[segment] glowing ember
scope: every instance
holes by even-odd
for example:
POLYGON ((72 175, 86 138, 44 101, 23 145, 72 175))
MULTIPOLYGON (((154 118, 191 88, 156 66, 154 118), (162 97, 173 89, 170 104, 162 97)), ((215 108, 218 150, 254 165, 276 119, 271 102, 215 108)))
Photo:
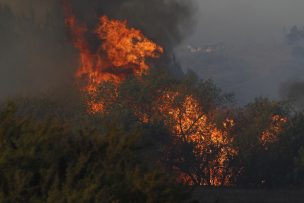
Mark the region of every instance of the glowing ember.
POLYGON ((284 130, 284 126, 288 121, 288 119, 283 117, 279 115, 273 115, 271 119, 271 122, 269 128, 264 131, 263 132, 261 135, 259 140, 261 145, 265 146, 264 147, 268 144, 270 144, 276 142, 278 139, 278 135, 284 130))
POLYGON ((144 37, 144 35, 137 29, 127 27, 127 21, 111 20, 106 16, 102 16, 95 32, 100 41, 101 45, 95 53, 91 51, 88 41, 85 36, 88 31, 85 25, 78 25, 74 16, 67 5, 65 9, 66 17, 66 23, 69 27, 73 36, 74 45, 79 51, 81 65, 76 74, 77 78, 85 82, 84 89, 90 96, 91 100, 87 103, 91 108, 91 112, 99 112, 103 110, 105 105, 103 101, 98 101, 95 94, 99 85, 105 82, 110 82, 117 85, 129 75, 133 75, 139 77, 149 69, 149 66, 146 62, 147 58, 158 58, 163 52, 163 48, 144 37))

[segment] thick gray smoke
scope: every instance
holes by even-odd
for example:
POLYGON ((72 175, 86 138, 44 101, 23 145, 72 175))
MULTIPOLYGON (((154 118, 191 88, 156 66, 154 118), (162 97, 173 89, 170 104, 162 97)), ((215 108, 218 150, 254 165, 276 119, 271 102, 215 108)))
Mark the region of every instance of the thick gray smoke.
POLYGON ((283 84, 281 88, 281 96, 286 100, 290 102, 295 105, 295 107, 299 109, 300 110, 304 110, 304 81, 291 81, 283 84))
POLYGON ((36 8, 34 4, 27 4, 22 1, 13 5, 14 1, 9 1, 8 4, 1 2, 0 7, 0 87, 0 99, 12 96, 29 95, 49 91, 50 89, 71 84, 74 71, 78 64, 74 62, 75 57, 75 53, 70 45, 66 43, 65 30, 65 26, 62 20, 62 16, 55 4, 47 8, 51 9, 42 16, 40 12, 40 4, 36 8))
MULTIPOLYGON (((130 25, 142 30, 144 34, 165 48, 168 55, 174 50, 184 69, 193 69, 203 78, 214 79, 217 85, 227 91, 234 92, 238 100, 243 104, 252 101, 253 97, 264 96, 276 99, 281 99, 282 92, 280 88, 287 81, 304 81, 304 45, 290 45, 286 36, 291 28, 297 24, 300 31, 304 24, 304 0, 190 0, 92 0, 88 1, 80 0, 69 0, 72 7, 80 22, 87 23, 94 31, 99 16, 105 14, 113 18, 128 19, 130 25), (194 20, 196 24, 196 29, 192 29, 194 20)), ((74 71, 77 66, 77 53, 68 41, 65 28, 63 24, 62 5, 62 0, 0 0, 0 3, 6 3, 12 11, 4 14, 2 8, 0 20, 1 65, 0 74, 0 97, 25 92, 39 91, 72 81, 74 71)), ((97 44, 92 37, 92 45, 97 44)))
POLYGON ((142 30, 145 35, 164 47, 167 53, 171 53, 174 47, 179 44, 186 35, 190 33, 193 22, 194 7, 191 2, 192 0, 188 1, 180 0, 93 0, 89 1, 77 0, 69 0, 70 4, 72 4, 72 8, 80 20, 89 24, 91 29, 95 29, 99 16, 106 15, 111 18, 123 20, 127 19, 129 26, 142 30))
MULTIPOLYGON (((8 96, 32 94, 72 83, 75 69, 78 67, 77 62, 77 53, 67 36, 67 30, 64 24, 63 4, 63 0, 0 0, 1 9, 0 10, 0 81, 0 99, 8 96)), ((192 23, 193 6, 190 1, 174 0, 93 0, 89 1, 77 0, 70 0, 69 2, 79 21, 88 24, 93 32, 100 15, 105 14, 112 18, 127 19, 130 26, 141 29, 145 35, 165 47, 167 53, 171 53, 174 47, 180 43, 184 36, 188 33, 192 23)), ((94 44, 94 37, 91 37, 92 44, 94 44)))

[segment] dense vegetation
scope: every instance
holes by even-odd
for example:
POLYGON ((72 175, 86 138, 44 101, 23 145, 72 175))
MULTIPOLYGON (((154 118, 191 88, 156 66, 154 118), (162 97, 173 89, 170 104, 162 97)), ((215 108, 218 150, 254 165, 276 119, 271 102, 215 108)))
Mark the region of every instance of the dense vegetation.
MULTIPOLYGON (((195 144, 187 139, 177 142, 162 115, 154 112, 152 104, 160 91, 178 90, 181 96, 192 94, 203 106, 204 114, 213 115, 214 122, 219 123, 228 115, 234 119, 235 125, 228 131, 234 142, 228 144, 237 149, 239 155, 229 157, 223 165, 234 173, 229 185, 234 187, 269 188, 279 188, 302 187, 304 183, 304 113, 294 112, 286 104, 265 99, 258 99, 242 108, 234 108, 232 96, 223 94, 212 82, 197 80, 194 74, 188 74, 181 80, 177 80, 156 70, 139 80, 132 77, 120 86, 117 99, 111 103, 104 114, 88 114, 83 98, 77 94, 65 95, 64 101, 49 95, 40 98, 18 99, 2 103, 0 113, 0 202, 183 202, 190 199, 190 187, 178 181, 180 169, 187 174, 199 173, 197 170, 215 167, 209 162, 218 156, 221 145, 208 145, 208 156, 194 156, 195 144), (284 123, 284 130, 280 131, 277 140, 269 143, 261 144, 260 135, 269 125, 271 115, 280 115, 288 118, 288 122, 284 123), (137 112, 149 112, 149 122, 141 120, 137 112), (74 100, 66 103, 67 98, 74 100)), ((112 86, 107 84, 100 88, 100 92, 108 91, 107 98, 110 98, 112 86)), ((199 178, 210 181, 204 172, 200 172, 199 178)), ((203 182, 191 182, 192 186, 203 182)), ((176 106, 182 100, 176 99, 176 106)))
MULTIPOLYGON (((294 110, 288 103, 274 101, 264 98, 259 98, 244 107, 236 107, 232 95, 223 93, 210 81, 199 80, 195 74, 190 73, 177 79, 157 69, 140 79, 129 78, 117 89, 110 84, 100 86, 98 98, 107 103, 107 107, 103 113, 92 114, 88 112, 86 101, 90 99, 88 95, 84 95, 73 88, 28 98, 18 98, 2 102, 0 106, 0 202, 10 203, 43 202, 183 202, 192 201, 191 194, 193 186, 225 186, 241 188, 302 188, 304 184, 304 113, 294 110), (162 111, 156 107, 166 99, 161 96, 179 92, 167 108, 180 113, 180 121, 176 123, 169 111, 162 111), (202 115, 208 119, 207 127, 223 134, 226 140, 219 142, 212 142, 212 131, 199 131, 202 115), (191 121, 189 129, 183 131, 182 120, 193 119, 191 114, 197 109, 200 117, 191 121), (196 103, 199 108, 188 109, 184 107, 185 101, 191 96, 190 104, 196 103), (279 126, 273 122, 274 115, 284 120, 279 126), (223 125, 228 117, 234 123, 228 128, 223 125), (201 137, 200 141, 188 139, 194 135, 201 137), (270 135, 269 140, 261 140, 261 135, 270 135), (226 149, 222 161, 223 149, 226 149)), ((32 18, 16 19, 7 7, 0 7, 1 18, 0 35, 4 42, 2 59, 9 59, 13 53, 22 55, 26 61, 29 57, 23 52, 33 43, 29 40, 18 40, 27 36, 14 36, 16 23, 20 22, 24 27, 34 31, 27 34, 30 40, 35 32, 44 37, 56 38, 55 32, 59 27, 48 25, 37 26, 32 18), (19 53, 15 52, 14 46, 19 48, 19 53)), ((298 43, 303 37, 303 31, 294 27, 289 36, 289 43, 295 47, 295 55, 303 55, 303 50, 298 47, 298 43)), ((50 47, 52 41, 44 38, 37 43, 43 48, 50 47)), ((56 52, 54 61, 62 61, 64 57, 56 52)), ((59 40, 59 45, 53 45, 57 51, 64 43, 59 40)), ((44 64, 54 67, 50 61, 42 60, 44 64)), ((37 54, 28 53, 35 62, 37 54)), ((6 83, 11 84, 9 76, 6 83)), ((13 91, 4 87, 5 91, 13 91)), ((14 59, 10 63, 17 63, 14 59)))
POLYGON ((93 125, 83 125, 79 128, 55 118, 30 118, 26 115, 18 115, 16 107, 13 103, 9 103, 1 108, 1 124, 0 166, 1 170, 0 181, 0 202, 155 202, 159 201, 170 202, 176 202, 183 201, 186 196, 187 189, 175 184, 173 176, 166 173, 161 164, 157 162, 157 158, 161 156, 163 144, 155 139, 155 136, 166 137, 168 132, 157 127, 140 125, 135 122, 121 123, 115 120, 97 125, 103 130, 96 130, 93 125))

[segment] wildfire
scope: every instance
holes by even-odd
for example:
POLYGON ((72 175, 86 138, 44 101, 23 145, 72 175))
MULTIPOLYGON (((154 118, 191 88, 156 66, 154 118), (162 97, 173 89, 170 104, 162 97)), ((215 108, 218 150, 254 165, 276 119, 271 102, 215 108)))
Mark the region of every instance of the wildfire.
POLYGON ((140 78, 150 68, 146 61, 149 58, 159 58, 163 52, 163 48, 146 38, 141 31, 127 26, 127 21, 112 20, 105 16, 100 17, 99 24, 94 32, 100 43, 98 50, 93 52, 85 35, 89 32, 86 25, 82 25, 78 24, 76 18, 72 13, 70 8, 66 4, 65 8, 66 18, 66 23, 70 29, 73 37, 74 46, 79 50, 80 58, 80 66, 75 76, 82 82, 84 81, 83 90, 89 94, 90 100, 88 103, 92 112, 101 112, 104 108, 104 102, 97 99, 96 94, 97 89, 102 83, 109 82, 117 85, 129 75, 133 75, 140 78))
POLYGON ((199 167, 200 173, 199 174, 207 178, 202 179, 195 174, 187 174, 182 172, 179 178, 181 182, 191 185, 195 184, 204 185, 211 185, 215 186, 224 185, 229 185, 231 181, 230 180, 232 176, 232 171, 226 165, 229 160, 229 157, 233 157, 237 154, 237 150, 233 149, 231 144, 233 140, 229 136, 229 129, 234 126, 234 121, 228 118, 223 124, 223 130, 218 129, 215 124, 202 110, 201 106, 197 100, 191 96, 186 96, 180 104, 176 104, 176 99, 180 94, 177 92, 166 92, 160 99, 157 105, 160 111, 166 116, 165 121, 168 126, 171 126, 172 133, 176 135, 178 139, 182 139, 187 142, 194 144, 194 154, 197 159, 205 162, 206 165, 199 167), (215 157, 208 159, 208 155, 213 154, 212 149, 219 149, 215 157))
MULTIPOLYGON (((146 73, 150 66, 146 63, 147 58, 158 58, 163 52, 163 48, 143 36, 141 31, 127 26, 127 21, 112 20, 105 16, 100 17, 95 33, 101 45, 94 53, 91 48, 86 36, 89 31, 86 25, 78 24, 76 19, 67 5, 66 8, 66 22, 72 33, 74 45, 79 51, 80 57, 80 66, 77 71, 76 76, 79 81, 84 81, 83 90, 89 95, 88 104, 91 113, 103 112, 107 104, 113 102, 113 100, 101 99, 97 96, 98 89, 102 83, 108 82, 117 86, 129 75, 133 75, 139 77, 146 73)), ((204 159, 205 154, 210 154, 210 145, 215 145, 223 147, 217 157, 209 161, 209 165, 202 168, 200 173, 206 173, 210 174, 210 181, 200 181, 199 184, 204 185, 220 185, 225 178, 224 183, 229 182, 229 175, 224 177, 224 164, 230 154, 235 154, 235 150, 225 146, 229 144, 232 140, 228 138, 227 132, 219 130, 208 118, 202 111, 199 103, 191 96, 187 96, 180 107, 173 104, 179 94, 178 92, 168 92, 160 97, 155 106, 158 111, 165 116, 164 120, 178 138, 195 144, 194 152, 197 159, 204 159)), ((181 173, 180 180, 188 184, 194 184, 195 180, 190 180, 189 177, 181 173)), ((143 122, 149 121, 144 112, 134 112, 142 117, 143 122)), ((107 98, 110 95, 105 92, 107 98)))
MULTIPOLYGON (((92 49, 87 38, 87 33, 92 33, 85 24, 79 24, 74 16, 68 6, 66 6, 66 22, 72 33, 74 46, 78 49, 80 58, 80 66, 76 73, 76 77, 81 85, 82 89, 88 96, 87 104, 91 113, 103 112, 108 104, 113 104, 118 96, 117 87, 127 76, 132 75, 139 78, 149 70, 148 58, 154 59, 159 58, 164 51, 163 48, 145 37, 141 31, 133 28, 129 28, 126 20, 123 21, 110 19, 106 16, 101 16, 98 24, 93 32, 101 45, 96 49, 92 49), (114 87, 111 92, 104 91, 100 91, 101 85, 105 83, 111 83, 114 87)), ((203 112, 202 106, 197 99, 192 95, 181 96, 179 91, 166 91, 157 96, 151 107, 154 111, 160 114, 164 123, 168 126, 177 141, 181 141, 192 145, 194 158, 197 162, 190 171, 186 172, 177 166, 176 169, 179 173, 178 181, 191 185, 209 185, 216 186, 232 184, 232 179, 235 172, 229 165, 230 159, 236 157, 239 151, 232 146, 233 139, 231 135, 231 129, 235 124, 233 119, 226 119, 221 126, 217 125, 212 117, 203 112)), ((288 120, 278 115, 273 115, 269 128, 262 132, 259 138, 260 144, 267 149, 267 144, 275 142, 278 138, 278 134, 283 130, 283 126, 288 120)), ((149 113, 141 110, 135 106, 133 111, 144 123, 148 123, 150 118, 149 113)))
POLYGON ((261 145, 265 147, 268 143, 269 144, 276 142, 278 139, 278 135, 284 130, 284 126, 288 121, 288 119, 279 115, 273 115, 271 119, 271 122, 269 128, 262 132, 262 133, 259 139, 261 145))
MULTIPOLYGON (((133 28, 129 28, 126 20, 123 21, 110 19, 106 16, 101 16, 98 24, 93 32, 100 43, 99 47, 93 51, 87 38, 87 33, 92 33, 85 24, 79 24, 67 5, 65 9, 66 17, 66 22, 72 33, 74 46, 79 50, 80 60, 80 66, 76 73, 76 78, 80 83, 84 92, 88 93, 88 105, 91 113, 103 112, 107 105, 114 103, 118 96, 117 87, 127 76, 132 75, 139 78, 148 71, 150 67, 147 62, 147 58, 159 58, 164 51, 163 48, 145 37, 141 31, 133 28), (114 90, 110 93, 106 91, 102 91, 103 96, 100 96, 100 89, 102 83, 110 83, 114 86, 114 90)), ((179 91, 166 91, 157 96, 152 105, 153 113, 157 112, 162 117, 162 121, 169 127, 176 140, 192 144, 194 157, 199 162, 194 171, 188 173, 179 169, 179 181, 191 185, 195 184, 219 186, 231 184, 234 172, 229 166, 229 159, 237 156, 238 152, 232 145, 233 139, 230 133, 235 124, 233 119, 226 119, 219 127, 212 117, 203 112, 202 106, 199 102, 193 95, 181 96, 179 91)), ((279 133, 283 130, 283 124, 287 122, 287 119, 274 114, 270 127, 261 134, 260 139, 261 146, 275 142, 279 133)), ((148 123, 150 118, 149 113, 139 110, 134 106, 134 112, 144 123, 148 123)))

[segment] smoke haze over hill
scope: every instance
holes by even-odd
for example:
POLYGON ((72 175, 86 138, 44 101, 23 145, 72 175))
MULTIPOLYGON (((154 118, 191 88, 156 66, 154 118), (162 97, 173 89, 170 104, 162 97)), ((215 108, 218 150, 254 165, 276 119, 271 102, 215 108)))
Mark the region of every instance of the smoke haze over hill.
POLYGON ((213 78, 220 86, 226 90, 235 92, 237 97, 241 103, 245 103, 258 96, 268 96, 272 98, 278 98, 279 87, 286 81, 299 80, 304 80, 304 69, 301 60, 295 59, 292 55, 290 46, 287 44, 285 36, 289 30, 294 25, 303 26, 304 15, 302 11, 304 7, 304 2, 300 0, 293 0, 289 1, 281 0, 259 0, 255 1, 245 0, 204 0, 199 2, 200 8, 198 24, 194 33, 187 40, 184 45, 203 46, 201 47, 222 43, 224 46, 224 55, 216 53, 207 56, 201 53, 194 56, 186 56, 182 53, 180 58, 185 69, 190 68, 195 70, 202 78, 213 78))
MULTIPOLYGON (((158 0, 152 1, 138 1, 120 1, 104 6, 93 1, 83 3, 83 1, 71 1, 72 5, 80 20, 91 22, 91 19, 102 13, 107 13, 116 18, 127 18, 132 26, 142 29, 148 36, 158 42, 168 50, 173 49, 177 44, 181 45, 175 51, 184 69, 194 69, 202 78, 212 78, 224 90, 234 92, 241 103, 245 103, 259 96, 268 96, 272 98, 280 98, 279 90, 286 81, 304 81, 304 70, 302 60, 292 55, 292 49, 288 44, 285 37, 290 28, 295 24, 302 28, 304 16, 302 11, 304 7, 304 2, 300 0, 259 0, 255 1, 245 0, 197 0, 194 4, 197 9, 181 0, 173 1, 158 0), (207 47, 219 44, 222 46, 220 53, 216 52, 207 55, 201 52, 196 54, 190 53, 184 48, 189 45, 196 47, 207 47)), ((2 61, 1 78, 2 84, 1 95, 9 96, 34 90, 41 91, 72 79, 66 76, 72 74, 75 68, 75 53, 66 39, 66 32, 63 27, 60 1, 40 0, 0 0, 1 4, 7 4, 16 16, 34 16, 33 29, 22 30, 23 34, 17 40, 13 39, 14 34, 7 29, 6 37, 1 38, 6 47, 11 48, 1 50, 2 57, 6 59, 2 61), (54 29, 47 32, 49 36, 37 32, 38 27, 46 22, 52 22, 54 29), (43 43, 38 38, 44 35, 43 43), (37 46, 32 46, 35 37, 37 46), (12 86, 7 90, 7 83, 12 86), (62 43, 66 47, 61 49, 62 43)), ((12 26, 20 26, 20 21, 8 23, 9 19, 1 17, 3 23, 10 26, 10 30, 17 30, 12 26)))

